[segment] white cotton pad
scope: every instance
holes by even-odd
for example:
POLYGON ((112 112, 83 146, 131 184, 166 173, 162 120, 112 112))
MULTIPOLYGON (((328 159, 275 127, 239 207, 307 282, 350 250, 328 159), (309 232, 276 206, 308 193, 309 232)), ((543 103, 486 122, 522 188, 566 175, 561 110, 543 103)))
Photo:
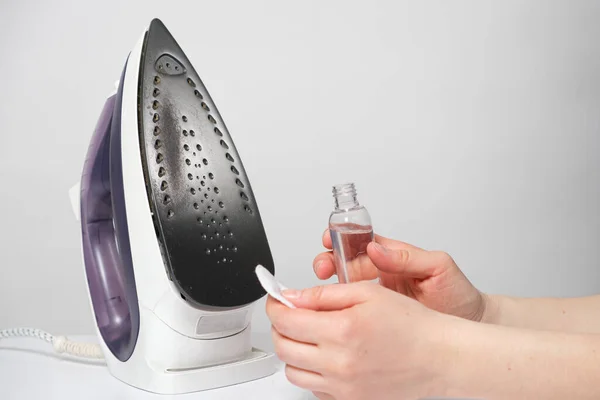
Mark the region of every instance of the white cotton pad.
POLYGON ((292 303, 283 296, 281 292, 287 288, 276 280, 272 274, 265 268, 261 265, 257 265, 255 272, 257 276, 260 283, 267 293, 274 298, 290 308, 296 308, 292 303))

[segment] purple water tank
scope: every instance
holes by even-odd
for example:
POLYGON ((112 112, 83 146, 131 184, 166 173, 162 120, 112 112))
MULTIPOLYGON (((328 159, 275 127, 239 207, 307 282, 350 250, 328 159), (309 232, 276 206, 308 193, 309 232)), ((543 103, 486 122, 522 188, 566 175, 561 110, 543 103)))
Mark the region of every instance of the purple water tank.
POLYGON ((123 187, 121 148, 121 106, 124 69, 118 91, 106 101, 89 146, 81 181, 81 213, 83 253, 87 278, 96 321, 101 335, 107 346, 117 359, 125 361, 131 356, 136 342, 139 329, 139 311, 131 256, 123 187))

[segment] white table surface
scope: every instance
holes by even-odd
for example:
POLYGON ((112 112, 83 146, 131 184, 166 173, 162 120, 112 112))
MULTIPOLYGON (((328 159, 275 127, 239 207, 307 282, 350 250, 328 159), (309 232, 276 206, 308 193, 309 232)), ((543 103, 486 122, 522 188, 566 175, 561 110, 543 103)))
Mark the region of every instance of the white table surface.
MULTIPOLYGON (((28 338, 12 338, 0 340, 0 400, 22 400, 35 399, 52 400, 56 399, 67 400, 73 399, 98 400, 126 399, 131 400, 154 399, 209 400, 230 400, 234 399, 253 400, 312 400, 317 399, 311 393, 291 385, 286 379, 282 365, 274 375, 263 379, 223 388, 181 395, 156 395, 132 387, 111 376, 103 361, 74 360, 54 353, 51 344, 38 339, 28 338)), ((255 334, 253 344, 266 350, 273 350, 267 334, 255 334)), ((68 337, 74 340, 98 342, 94 336, 68 337)))

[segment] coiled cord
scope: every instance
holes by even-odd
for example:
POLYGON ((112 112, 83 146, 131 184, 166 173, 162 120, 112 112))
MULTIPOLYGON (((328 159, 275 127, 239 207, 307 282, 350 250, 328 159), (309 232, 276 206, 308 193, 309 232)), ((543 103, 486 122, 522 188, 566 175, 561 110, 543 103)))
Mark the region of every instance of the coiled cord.
POLYGON ((92 343, 84 343, 72 341, 63 336, 54 336, 49 333, 39 329, 31 328, 14 328, 10 329, 0 330, 0 339, 3 339, 17 337, 30 337, 43 340, 53 345, 54 350, 58 353, 64 353, 84 358, 103 359, 104 357, 99 345, 92 343))

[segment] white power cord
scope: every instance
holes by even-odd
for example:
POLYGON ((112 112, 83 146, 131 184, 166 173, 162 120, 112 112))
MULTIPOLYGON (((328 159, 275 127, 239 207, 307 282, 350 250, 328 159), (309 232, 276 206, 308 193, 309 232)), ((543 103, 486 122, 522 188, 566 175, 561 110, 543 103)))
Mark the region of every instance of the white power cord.
POLYGON ((64 353, 80 357, 98 359, 103 359, 104 357, 99 345, 92 343, 84 343, 72 341, 63 336, 54 336, 40 329, 28 328, 16 328, 10 329, 0 330, 0 340, 2 339, 16 337, 30 337, 43 340, 53 345, 54 350, 58 353, 64 353))

